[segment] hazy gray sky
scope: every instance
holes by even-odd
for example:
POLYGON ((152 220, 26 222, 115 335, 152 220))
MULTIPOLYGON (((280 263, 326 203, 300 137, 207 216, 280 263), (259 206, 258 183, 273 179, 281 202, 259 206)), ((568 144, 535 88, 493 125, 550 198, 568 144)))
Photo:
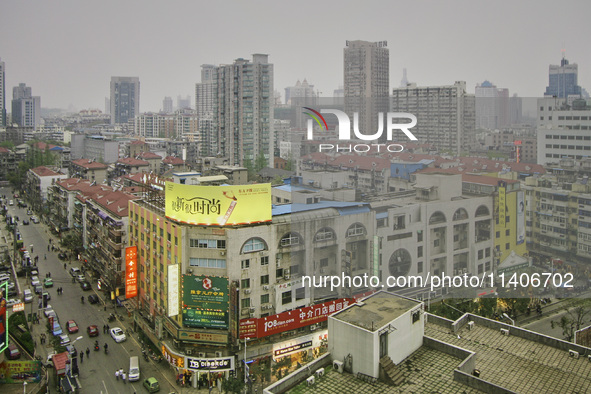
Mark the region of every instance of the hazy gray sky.
POLYGON ((591 92, 591 53, 589 44, 591 5, 589 1, 391 1, 233 1, 144 1, 102 0, 18 1, 0 0, 0 57, 6 64, 7 108, 12 97, 12 87, 22 82, 32 87, 34 95, 40 95, 43 107, 104 108, 104 98, 108 96, 110 76, 139 76, 141 84, 141 111, 159 111, 166 96, 191 95, 194 106, 194 84, 200 82, 200 64, 228 64, 240 57, 250 59, 252 53, 267 53, 275 71, 274 87, 283 94, 285 87, 305 78, 326 97, 343 82, 343 49, 347 40, 387 41, 390 52, 390 87, 397 87, 402 77, 402 68, 407 67, 409 80, 420 85, 451 84, 457 80, 465 80, 471 93, 477 83, 486 79, 521 96, 541 96, 548 82, 548 65, 559 63, 563 48, 570 62, 579 64, 579 84, 591 92))

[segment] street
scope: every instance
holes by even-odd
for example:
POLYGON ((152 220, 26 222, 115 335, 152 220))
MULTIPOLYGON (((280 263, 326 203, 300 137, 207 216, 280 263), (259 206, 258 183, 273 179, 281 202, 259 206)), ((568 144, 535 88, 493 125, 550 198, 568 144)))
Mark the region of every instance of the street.
MULTIPOLYGON (((93 289, 89 291, 83 291, 77 281, 73 284, 73 277, 68 273, 71 267, 81 267, 75 262, 58 260, 58 249, 54 252, 48 251, 50 236, 57 247, 58 240, 49 233, 44 223, 22 225, 22 220, 30 216, 26 214, 28 208, 19 208, 15 206, 8 206, 8 213, 19 218, 18 228, 24 240, 24 245, 31 253, 31 259, 40 256, 37 265, 41 284, 48 274, 53 280, 53 287, 43 290, 49 292, 51 296, 49 303, 57 315, 63 331, 67 333, 65 325, 68 320, 75 320, 79 328, 79 333, 69 334, 79 354, 90 348, 89 358, 85 355, 82 363, 78 355, 79 377, 84 392, 101 393, 125 393, 146 392, 141 386, 143 380, 153 376, 159 381, 162 392, 173 392, 177 389, 166 379, 173 376, 165 360, 158 364, 144 360, 137 334, 131 334, 132 320, 126 315, 108 324, 109 313, 125 313, 125 308, 114 308, 110 303, 105 312, 103 293, 96 293, 96 281, 91 282, 93 289), (130 356, 139 356, 141 376, 139 381, 125 384, 115 379, 115 370, 121 368, 126 371, 129 369, 129 360, 130 356), (125 332, 129 330, 126 341, 118 344, 107 334, 103 333, 103 327, 107 323, 111 328, 120 327, 125 332), (99 330, 99 337, 89 338, 87 332, 88 325, 96 325, 99 330), (97 294, 100 300, 99 304, 89 304, 87 297, 91 294, 97 294), (94 352, 94 343, 98 338, 100 350, 94 352), (109 354, 104 353, 104 343, 108 344, 109 354), (64 292, 59 296, 56 291, 60 286, 64 292), (84 305, 80 302, 83 295, 85 299, 84 305), (34 245, 32 253, 29 246, 34 245), (158 369, 163 369, 164 375, 158 369), (83 338, 75 341, 79 336, 83 338)), ((40 334, 46 332, 46 317, 39 310, 39 325, 31 324, 32 333, 37 344, 37 352, 45 362, 48 353, 53 351, 49 337, 45 345, 41 345, 40 334)), ((37 313, 39 300, 35 298, 33 302, 25 305, 25 313, 37 313)), ((30 288, 30 278, 19 278, 20 290, 18 297, 22 299, 23 289, 30 288)), ((10 195, 9 188, 2 188, 0 194, 10 195)), ((55 382, 51 381, 49 386, 54 390, 55 382)))

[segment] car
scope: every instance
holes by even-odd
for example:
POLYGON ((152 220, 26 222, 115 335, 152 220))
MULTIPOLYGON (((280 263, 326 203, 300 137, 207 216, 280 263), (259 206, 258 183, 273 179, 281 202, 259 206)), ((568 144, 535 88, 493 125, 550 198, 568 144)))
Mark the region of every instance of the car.
POLYGON ((36 286, 34 286, 34 290, 36 294, 41 294, 43 292, 43 288, 40 284, 36 286))
POLYGON ((9 205, 12 206, 14 205, 14 201, 13 200, 9 200, 9 205))
POLYGON ((29 209, 27 212, 27 215, 31 216, 32 214, 33 216, 33 212, 29 209))
POLYGON ((92 304, 95 304, 99 302, 99 297, 97 296, 98 295, 92 294, 88 296, 88 302, 92 304))
POLYGON ((70 343, 70 339, 68 335, 66 334, 60 334, 59 337, 60 341, 60 345, 64 346, 70 343))
POLYGON ((6 350, 5 353, 7 358, 11 360, 15 360, 20 358, 21 354, 19 349, 14 344, 10 344, 6 350))
POLYGON ((58 254, 58 258, 61 260, 66 260, 67 258, 67 254, 65 252, 61 252, 58 254))
POLYGON ((86 281, 86 277, 83 275, 78 275, 77 274, 76 279, 78 282, 82 282, 86 281))
POLYGON ((91 337, 99 336, 99 331, 97 326, 95 325, 90 325, 92 326, 88 326, 87 329, 88 336, 91 337))
POLYGON ((48 306, 44 309, 44 313, 45 317, 49 317, 51 313, 55 315, 55 312, 53 310, 51 305, 49 304, 46 305, 48 306))
POLYGON ((6 301, 6 306, 9 307, 14 306, 14 305, 22 303, 23 302, 19 299, 17 299, 11 298, 6 301))
POLYGON ((51 368, 53 367, 53 362, 52 360, 56 353, 54 352, 52 352, 48 354, 46 361, 46 367, 51 368))
POLYGON ((110 334, 113 339, 118 343, 122 342, 126 340, 126 336, 122 329, 118 327, 115 327, 110 329, 110 334))
POLYGON ((72 358, 77 356, 77 350, 74 345, 70 344, 65 346, 67 350, 71 357, 72 358))
POLYGON ((39 280, 38 276, 32 276, 31 279, 32 284, 34 282, 38 282, 39 284, 39 280))
POLYGON ((32 302, 33 298, 33 297, 32 293, 30 289, 25 289, 23 293, 24 301, 25 303, 29 303, 32 302))
POLYGON ((29 220, 25 219, 23 219, 22 224, 25 225, 29 225, 29 220))
POLYGON ((79 329, 75 321, 73 320, 69 320, 66 324, 66 328, 67 330, 70 334, 75 333, 79 331, 79 329))
POLYGON ((46 288, 53 287, 53 282, 52 278, 46 278, 44 281, 44 285, 46 288))
POLYGON ((49 292, 43 292, 42 294, 42 298, 44 298, 48 301, 51 300, 51 296, 49 292))
POLYGON ((92 288, 90 283, 86 281, 80 283, 82 290, 85 291, 91 290, 92 288))
POLYGON ((33 276, 38 276, 38 270, 36 269, 34 269, 30 271, 30 275, 33 276))
POLYGON ((148 391, 150 393, 154 393, 159 391, 160 387, 158 382, 156 378, 152 377, 149 378, 144 380, 143 385, 148 391))
POLYGON ((38 224, 39 222, 39 221, 38 217, 34 216, 31 216, 30 219, 32 223, 38 224))

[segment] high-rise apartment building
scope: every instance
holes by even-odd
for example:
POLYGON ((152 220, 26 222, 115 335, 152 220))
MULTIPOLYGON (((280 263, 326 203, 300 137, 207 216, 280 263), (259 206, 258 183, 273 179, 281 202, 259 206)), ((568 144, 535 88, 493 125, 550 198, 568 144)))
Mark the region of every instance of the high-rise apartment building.
POLYGON ((111 124, 120 124, 127 123, 129 119, 133 119, 134 117, 139 115, 140 93, 140 82, 138 77, 112 77, 110 84, 110 104, 111 124))
POLYGON ((253 54, 252 62, 243 58, 236 59, 232 65, 221 65, 215 69, 214 108, 215 135, 206 140, 212 141, 210 154, 215 155, 219 153, 230 159, 230 164, 243 166, 249 162, 253 164, 257 158, 264 157, 269 166, 273 167, 273 133, 272 129, 274 122, 273 102, 274 98, 273 77, 273 64, 268 63, 268 54, 253 54))
POLYGON ((37 128, 40 124, 40 97, 38 96, 33 97, 31 87, 27 87, 25 83, 20 83, 20 85, 13 88, 12 112, 12 121, 22 127, 26 127, 37 128))
POLYGON ((0 127, 4 127, 7 125, 6 112, 5 89, 5 64, 0 58, 0 127))
POLYGON ((291 126, 299 129, 303 129, 308 118, 303 113, 301 109, 303 107, 316 107, 318 101, 317 99, 317 95, 314 90, 314 85, 310 85, 305 78, 303 82, 297 81, 295 85, 285 88, 285 103, 294 109, 292 112, 291 126))
POLYGON ((567 98, 570 96, 581 96, 581 88, 578 84, 578 66, 576 63, 570 64, 568 60, 563 56, 560 65, 549 65, 549 83, 544 94, 546 96, 562 98, 567 98))
POLYGON ((475 89, 476 121, 476 128, 494 130, 503 128, 509 126, 510 122, 509 115, 509 90, 506 88, 498 88, 489 81, 485 81, 481 84, 478 84, 475 89))
POLYGON ((361 41, 347 41, 344 50, 344 85, 345 111, 353 122, 355 112, 359 113, 359 130, 365 134, 374 134, 378 128, 378 113, 388 113, 389 77, 389 52, 386 41, 375 42, 361 41))
POLYGON ((184 97, 179 95, 178 97, 177 95, 177 110, 191 109, 191 99, 188 95, 184 97))
POLYGON ((200 118, 207 116, 212 116, 214 105, 214 83, 216 72, 216 66, 209 64, 203 64, 201 67, 201 83, 196 83, 195 94, 195 101, 197 116, 200 118))
POLYGON ((173 102, 171 97, 167 96, 163 99, 163 112, 167 114, 169 114, 173 112, 173 102))
POLYGON ((394 88, 391 100, 391 112, 405 112, 413 114, 417 117, 417 125, 411 130, 418 139, 419 143, 427 143, 435 145, 439 151, 460 155, 463 146, 467 146, 469 139, 475 135, 475 96, 466 92, 466 82, 457 80, 453 85, 418 87, 414 84, 410 84, 405 88, 394 88))

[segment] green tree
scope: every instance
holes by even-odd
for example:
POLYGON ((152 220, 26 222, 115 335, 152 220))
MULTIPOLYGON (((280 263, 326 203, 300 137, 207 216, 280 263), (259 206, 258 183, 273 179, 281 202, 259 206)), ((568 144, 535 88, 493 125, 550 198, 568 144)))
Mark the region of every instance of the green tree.
POLYGON ((257 173, 264 168, 267 167, 268 163, 263 153, 260 153, 256 159, 254 168, 257 173))
POLYGON ((248 176, 248 180, 251 181, 255 179, 256 177, 256 173, 251 159, 250 158, 246 158, 244 161, 244 166, 247 170, 248 176))
POLYGON ((244 381, 235 377, 231 377, 222 381, 222 388, 223 392, 228 393, 235 393, 237 394, 241 393, 244 388, 245 384, 244 381))
POLYGON ((574 307, 569 308, 565 308, 565 314, 557 321, 551 321, 551 328, 558 327, 562 329, 565 340, 572 342, 574 339, 575 332, 587 325, 588 318, 591 313, 591 304, 586 300, 584 303, 574 307))

